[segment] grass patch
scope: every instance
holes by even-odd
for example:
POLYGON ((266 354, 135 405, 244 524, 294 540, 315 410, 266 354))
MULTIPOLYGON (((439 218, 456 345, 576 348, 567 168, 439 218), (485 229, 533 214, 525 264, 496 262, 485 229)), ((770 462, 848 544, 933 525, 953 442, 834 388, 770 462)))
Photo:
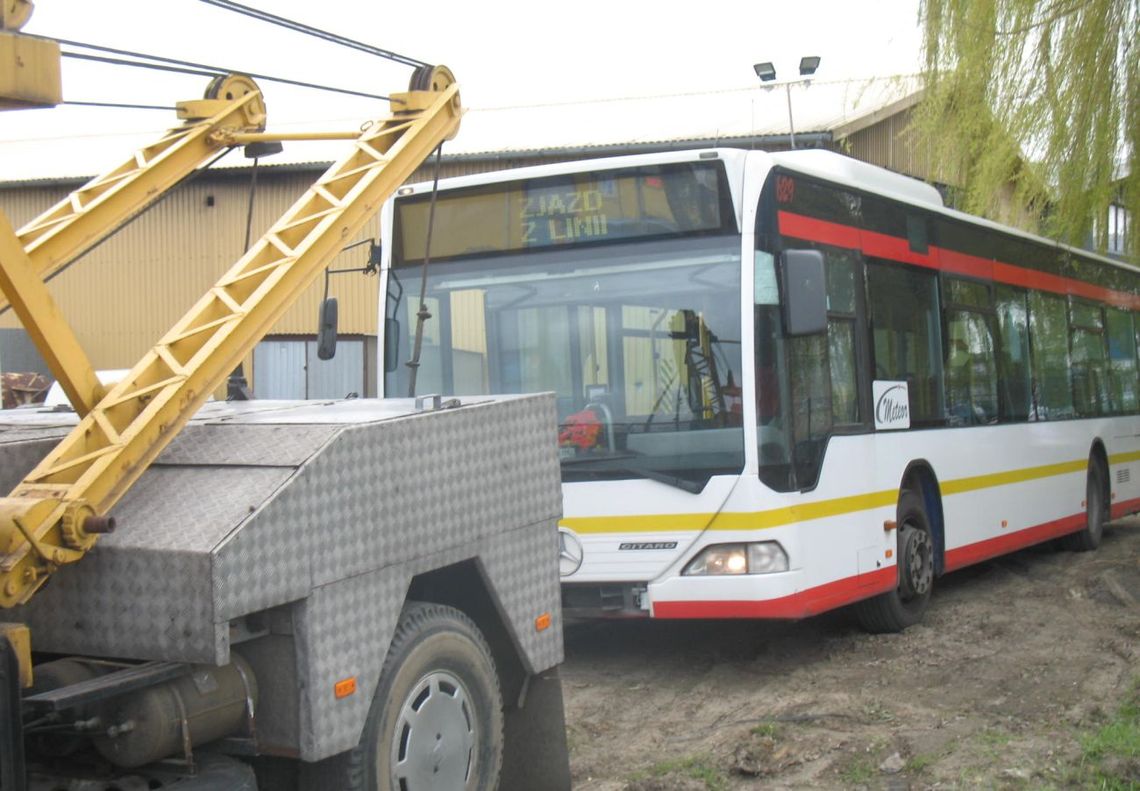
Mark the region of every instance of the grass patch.
POLYGON ((878 774, 874 757, 858 757, 839 772, 840 779, 848 786, 857 785, 864 785, 876 778, 878 774))
POLYGON ((650 767, 647 773, 649 777, 660 778, 671 776, 678 776, 702 782, 709 791, 726 791, 728 784, 726 775, 712 763, 708 757, 696 756, 692 756, 684 758, 656 763, 650 767))
POLYGON ((750 733, 755 736, 776 739, 782 735, 782 727, 777 723, 769 721, 758 724, 751 729, 750 733))
POLYGON ((1140 788, 1140 678, 1133 682, 1124 702, 1114 717, 1100 728, 1081 738, 1082 755, 1073 779, 1077 784, 1106 791, 1133 791, 1140 788))
POLYGON ((906 762, 904 770, 910 773, 920 773, 924 771, 935 762, 936 756, 929 754, 919 754, 913 756, 906 762))
POLYGON ((989 758, 994 759, 999 757, 1004 754, 1012 738, 1010 734, 1004 731, 995 729, 987 728, 979 732, 976 738, 982 747, 983 751, 989 758))

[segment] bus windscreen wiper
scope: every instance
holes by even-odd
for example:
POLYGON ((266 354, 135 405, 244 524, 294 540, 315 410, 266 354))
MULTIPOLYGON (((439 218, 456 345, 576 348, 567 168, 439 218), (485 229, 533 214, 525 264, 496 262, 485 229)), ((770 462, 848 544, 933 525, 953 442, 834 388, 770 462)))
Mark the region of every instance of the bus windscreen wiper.
MULTIPOLYGON (((675 487, 694 494, 700 493, 707 482, 702 483, 653 469, 626 465, 616 466, 605 465, 590 471, 601 473, 621 473, 634 475, 675 487)), ((576 466, 589 462, 608 462, 613 460, 615 456, 603 457, 591 457, 587 456, 562 459, 562 466, 576 466)), ((616 458, 633 458, 628 454, 622 454, 616 458)))

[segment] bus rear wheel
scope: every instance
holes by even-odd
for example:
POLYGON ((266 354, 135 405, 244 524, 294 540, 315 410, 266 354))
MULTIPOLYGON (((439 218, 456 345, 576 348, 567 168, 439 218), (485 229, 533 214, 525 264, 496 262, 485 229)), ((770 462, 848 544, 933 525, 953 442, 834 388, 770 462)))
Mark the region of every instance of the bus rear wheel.
POLYGON ((1107 474, 1100 460, 1094 456, 1090 460, 1086 483, 1086 525, 1081 531, 1066 536, 1063 540, 1064 547, 1071 551, 1083 552, 1097 549, 1101 541, 1105 525, 1108 520, 1107 474))
POLYGON ((898 582, 896 588, 855 605, 855 614, 861 626, 871 633, 899 632, 921 621, 927 608, 933 587, 934 571, 934 557, 932 533, 921 495, 913 490, 905 489, 900 494, 898 506, 898 557, 897 564, 898 582))

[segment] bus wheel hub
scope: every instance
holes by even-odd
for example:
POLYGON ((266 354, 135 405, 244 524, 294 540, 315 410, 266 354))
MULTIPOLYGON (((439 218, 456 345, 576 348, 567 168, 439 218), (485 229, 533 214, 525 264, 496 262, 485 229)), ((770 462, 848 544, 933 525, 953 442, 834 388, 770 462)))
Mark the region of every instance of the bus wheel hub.
POLYGON ((902 550, 900 554, 903 567, 900 571, 900 586, 904 600, 924 596, 931 588, 933 579, 932 556, 932 549, 929 536, 925 531, 905 524, 902 529, 903 534, 901 542, 902 550))

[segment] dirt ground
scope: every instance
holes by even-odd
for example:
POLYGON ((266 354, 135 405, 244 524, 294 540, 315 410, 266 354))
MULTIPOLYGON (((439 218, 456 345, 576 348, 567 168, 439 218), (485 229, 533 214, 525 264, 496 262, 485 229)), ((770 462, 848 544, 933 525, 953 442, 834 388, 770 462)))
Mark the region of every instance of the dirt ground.
MULTIPOLYGON (((570 625, 566 632, 567 658, 562 670, 573 780, 575 791, 671 791, 772 788, 1030 788, 1078 786, 1083 736, 1110 722, 1140 682, 1140 519, 1132 518, 1111 525, 1098 552, 1078 554, 1041 546, 941 577, 923 623, 895 636, 864 634, 847 612, 836 612, 797 623, 709 622, 596 622, 570 625)), ((1113 769, 1125 788, 1140 788, 1140 755, 1113 769)))

